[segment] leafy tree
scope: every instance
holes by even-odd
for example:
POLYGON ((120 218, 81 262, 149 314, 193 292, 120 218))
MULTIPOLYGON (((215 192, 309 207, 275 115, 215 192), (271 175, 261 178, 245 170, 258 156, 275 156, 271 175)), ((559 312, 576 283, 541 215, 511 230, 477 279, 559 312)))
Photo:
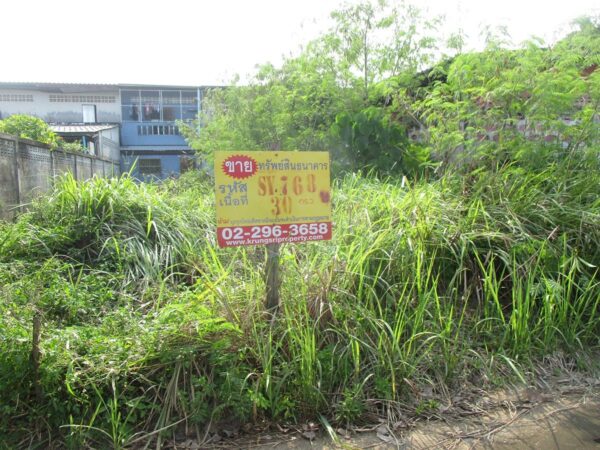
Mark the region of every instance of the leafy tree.
POLYGON ((31 139, 40 142, 50 145, 52 147, 56 147, 58 142, 59 137, 54 133, 44 121, 38 118, 26 115, 16 114, 0 121, 0 132, 15 135, 21 138, 31 139))
POLYGON ((566 152, 591 147, 598 142, 599 135, 596 121, 600 99, 600 70, 596 70, 600 45, 598 28, 585 21, 583 27, 552 47, 545 47, 542 42, 533 40, 517 51, 506 49, 497 42, 490 42, 486 51, 459 55, 448 65, 436 68, 444 73, 444 80, 422 88, 421 99, 415 103, 414 114, 424 122, 427 131, 421 137, 435 151, 445 167, 466 171, 476 167, 491 167, 515 161, 533 168, 547 164, 551 159, 562 158, 566 152))
POLYGON ((340 153, 336 156, 345 158, 343 168, 354 171, 363 170, 374 170, 378 172, 391 173, 399 172, 411 176, 419 174, 432 165, 428 148, 410 140, 405 124, 383 107, 370 106, 361 110, 354 114, 341 113, 336 116, 336 120, 331 129, 333 134, 339 136, 345 147, 345 152, 340 153))
POLYGON ((255 150, 266 149, 295 150, 324 149, 330 146, 330 127, 337 113, 353 106, 333 75, 323 67, 327 63, 315 53, 317 47, 310 44, 308 50, 300 56, 286 61, 280 69, 268 64, 261 66, 249 85, 243 86, 236 84, 230 87, 213 89, 204 99, 203 112, 197 121, 191 124, 181 124, 181 130, 191 146, 208 159, 216 149, 233 150, 255 150))
POLYGON ((565 64, 573 64, 584 68, 588 68, 594 65, 600 66, 600 16, 593 17, 585 16, 576 19, 573 23, 575 30, 556 44, 554 50, 560 53, 565 64))
POLYGON ((353 5, 347 5, 331 14, 336 23, 333 29, 321 39, 328 45, 328 51, 338 63, 337 68, 339 78, 346 81, 346 85, 362 90, 363 98, 368 101, 373 84, 401 73, 413 73, 419 68, 431 62, 437 46, 436 40, 427 33, 434 31, 439 23, 439 19, 426 20, 422 18, 420 10, 414 6, 406 3, 389 3, 384 0, 376 3, 369 2, 353 5))
POLYGON ((393 167, 400 170, 406 143, 406 130, 403 124, 395 124, 392 116, 379 103, 381 91, 378 87, 379 82, 402 71, 414 73, 429 57, 435 43, 432 38, 420 35, 420 30, 430 30, 434 24, 422 19, 415 7, 391 5, 381 1, 376 3, 368 2, 343 8, 333 13, 334 25, 331 30, 309 44, 299 56, 287 59, 279 69, 269 64, 261 66, 252 80, 244 87, 236 83, 231 87, 213 90, 205 98, 202 116, 194 123, 181 126, 182 131, 191 146, 208 159, 215 149, 234 150, 272 149, 287 150, 329 149, 333 154, 334 163, 341 168, 353 169, 366 166, 387 170, 393 167))

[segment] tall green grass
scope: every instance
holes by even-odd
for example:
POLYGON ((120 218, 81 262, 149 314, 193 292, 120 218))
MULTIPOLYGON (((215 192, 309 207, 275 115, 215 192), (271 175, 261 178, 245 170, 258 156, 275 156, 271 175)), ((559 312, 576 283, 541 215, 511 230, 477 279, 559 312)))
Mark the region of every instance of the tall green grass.
POLYGON ((13 224, 3 224, 0 239, 0 433, 10 434, 17 446, 34 433, 43 446, 113 446, 165 439, 178 430, 204 437, 206 425, 221 420, 298 420, 321 417, 329 423, 356 423, 378 414, 394 418, 402 408, 422 412, 435 407, 435 401, 424 402, 418 392, 430 386, 436 396, 451 387, 497 379, 499 373, 523 379, 526 365, 559 350, 574 356, 599 350, 600 174, 594 163, 569 161, 537 170, 510 167, 429 181, 383 180, 358 174, 349 175, 334 184, 334 237, 332 241, 282 247, 282 307, 276 320, 268 320, 263 307, 265 251, 261 248, 216 249, 214 235, 214 209, 210 182, 189 177, 160 186, 135 184, 128 178, 79 182, 67 177, 58 181, 56 189, 13 224), (36 399, 29 358, 33 315, 43 315, 40 378, 44 399, 36 399))
POLYGON ((56 179, 56 189, 49 195, 39 199, 33 210, 21 219, 22 229, 0 244, 3 255, 14 257, 47 257, 55 255, 85 264, 104 267, 109 270, 121 273, 130 281, 145 280, 156 280, 187 271, 187 266, 202 238, 207 236, 211 218, 200 214, 192 204, 181 205, 170 199, 168 193, 154 185, 137 184, 128 176, 110 179, 96 178, 83 182, 77 182, 70 173, 56 179))

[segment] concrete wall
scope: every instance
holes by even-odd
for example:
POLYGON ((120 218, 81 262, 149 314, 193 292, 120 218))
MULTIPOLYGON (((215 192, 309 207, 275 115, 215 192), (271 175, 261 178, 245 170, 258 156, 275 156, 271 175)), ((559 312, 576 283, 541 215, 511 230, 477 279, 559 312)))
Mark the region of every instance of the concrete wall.
POLYGON ((14 114, 25 114, 38 117, 49 123, 83 123, 83 104, 96 104, 97 122, 102 123, 116 123, 121 122, 120 92, 116 87, 114 90, 99 92, 88 91, 63 93, 59 92, 46 92, 38 90, 16 89, 0 89, 0 118, 5 118, 14 114))
POLYGON ((54 177, 70 172, 79 180, 83 180, 98 176, 111 176, 120 174, 118 163, 105 159, 95 157, 88 155, 65 152, 60 150, 51 151, 49 147, 40 143, 0 133, 0 218, 10 218, 37 196, 47 191, 51 188, 54 177))

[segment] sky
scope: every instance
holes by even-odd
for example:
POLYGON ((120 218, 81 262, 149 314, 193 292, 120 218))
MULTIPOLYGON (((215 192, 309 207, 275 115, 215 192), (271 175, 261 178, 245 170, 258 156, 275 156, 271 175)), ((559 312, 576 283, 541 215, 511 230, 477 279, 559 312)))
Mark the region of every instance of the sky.
MULTIPOLYGON (((256 65, 268 62, 278 65, 286 57, 298 54, 301 45, 316 37, 330 25, 329 13, 345 3, 341 0, 104 0, 100 2, 88 2, 84 0, 4 0, 2 8, 0 81, 198 85, 225 85, 238 73, 242 78, 252 73, 256 65)), ((411 0, 430 16, 443 14, 446 18, 441 33, 449 33, 462 28, 469 38, 467 48, 481 48, 479 32, 484 25, 506 26, 514 42, 518 43, 534 35, 552 42, 568 31, 569 22, 582 15, 600 15, 600 0, 411 0)))

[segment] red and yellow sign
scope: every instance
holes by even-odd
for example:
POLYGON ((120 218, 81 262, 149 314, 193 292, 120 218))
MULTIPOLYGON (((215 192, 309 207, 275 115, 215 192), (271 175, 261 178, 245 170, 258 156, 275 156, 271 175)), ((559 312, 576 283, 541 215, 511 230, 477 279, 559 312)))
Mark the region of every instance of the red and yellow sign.
POLYGON ((220 247, 227 247, 245 245, 259 245, 288 242, 305 242, 331 239, 332 228, 331 219, 330 163, 328 152, 290 152, 276 151, 227 152, 219 151, 215 153, 215 180, 218 242, 220 247))

